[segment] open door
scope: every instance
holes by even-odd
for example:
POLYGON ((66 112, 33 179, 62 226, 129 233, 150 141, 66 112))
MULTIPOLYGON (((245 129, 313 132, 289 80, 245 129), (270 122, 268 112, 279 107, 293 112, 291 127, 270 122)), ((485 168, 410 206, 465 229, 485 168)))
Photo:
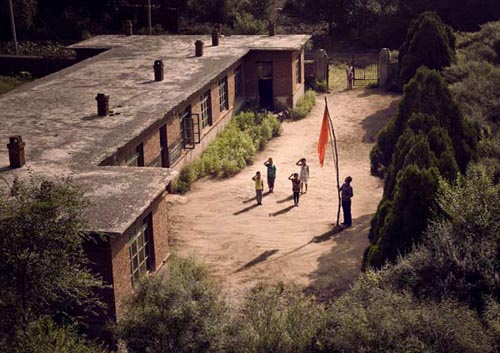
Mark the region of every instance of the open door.
POLYGON ((273 92, 273 66, 272 62, 258 62, 257 65, 258 89, 259 91, 259 104, 262 109, 272 110, 274 105, 273 92))

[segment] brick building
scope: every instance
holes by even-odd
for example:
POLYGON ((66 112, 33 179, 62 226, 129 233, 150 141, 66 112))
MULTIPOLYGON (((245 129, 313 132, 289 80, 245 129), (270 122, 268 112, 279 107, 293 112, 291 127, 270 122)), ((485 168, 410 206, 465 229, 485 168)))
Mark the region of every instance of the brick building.
POLYGON ((1 116, 0 123, 0 176, 7 179, 26 174, 27 166, 15 167, 15 155, 25 154, 26 165, 36 172, 46 176, 73 174, 76 182, 83 186, 91 203, 87 218, 90 233, 104 235, 99 242, 86 244, 86 250, 96 269, 111 286, 104 294, 108 307, 108 320, 119 318, 124 297, 143 274, 161 270, 168 261, 169 252, 166 196, 169 183, 182 166, 200 155, 207 145, 246 102, 253 102, 269 109, 295 105, 304 93, 304 47, 309 37, 305 35, 239 36, 218 37, 202 36, 129 36, 113 35, 95 37, 72 46, 78 56, 88 58, 75 65, 31 83, 0 97, 1 116), (15 143, 6 144, 12 136, 15 143))

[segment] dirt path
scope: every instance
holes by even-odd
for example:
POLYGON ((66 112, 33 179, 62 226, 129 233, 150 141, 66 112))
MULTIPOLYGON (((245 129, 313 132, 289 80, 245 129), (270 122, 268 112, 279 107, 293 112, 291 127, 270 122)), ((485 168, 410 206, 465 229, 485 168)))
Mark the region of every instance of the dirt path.
POLYGON ((341 292, 347 289, 358 276, 363 252, 368 243, 367 237, 370 220, 382 195, 382 182, 369 174, 369 153, 377 132, 395 110, 397 97, 374 90, 357 89, 328 95, 330 111, 337 130, 341 180, 348 175, 352 175, 354 194, 352 209, 354 227, 332 236, 332 224, 335 220, 337 207, 335 175, 330 147, 328 150, 324 167, 320 169, 316 149, 324 106, 324 96, 318 96, 316 105, 310 115, 301 121, 283 123, 283 136, 272 141, 263 153, 257 154, 255 164, 247 168, 235 177, 225 180, 204 180, 196 183, 186 196, 170 195, 170 221, 172 225, 172 241, 175 251, 182 256, 191 255, 206 262, 221 282, 229 297, 237 301, 241 300, 245 293, 260 280, 293 282, 306 286, 312 291, 321 295, 341 292), (277 167, 275 193, 264 195, 263 206, 255 207, 254 186, 251 178, 258 169, 265 175, 264 161, 272 156, 277 167), (291 182, 286 179, 293 172, 298 172, 295 162, 302 157, 306 157, 310 166, 309 192, 301 197, 299 207, 294 207, 291 195, 291 182))

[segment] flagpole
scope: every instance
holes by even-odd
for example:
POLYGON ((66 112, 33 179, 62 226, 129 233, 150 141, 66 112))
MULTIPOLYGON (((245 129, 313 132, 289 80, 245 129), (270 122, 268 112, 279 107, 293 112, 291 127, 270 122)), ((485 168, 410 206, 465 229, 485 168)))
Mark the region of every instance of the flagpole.
POLYGON ((329 112, 327 98, 325 95, 325 108, 327 112, 328 120, 330 129, 329 130, 331 138, 332 144, 332 153, 333 155, 336 174, 337 185, 338 207, 337 214, 336 225, 339 226, 340 213, 341 203, 340 189, 339 170, 339 164, 338 153, 337 142, 334 128, 332 120, 329 112))

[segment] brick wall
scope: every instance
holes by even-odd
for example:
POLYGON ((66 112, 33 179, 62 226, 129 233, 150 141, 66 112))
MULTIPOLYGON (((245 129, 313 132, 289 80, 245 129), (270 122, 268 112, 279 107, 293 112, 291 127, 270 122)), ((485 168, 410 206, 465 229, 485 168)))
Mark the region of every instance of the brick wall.
POLYGON ((294 86, 293 56, 291 51, 252 51, 244 57, 244 82, 246 97, 253 100, 258 100, 259 93, 258 90, 257 63, 260 62, 273 62, 273 98, 275 106, 284 105, 292 106, 293 102, 293 84, 294 86))
POLYGON ((144 158, 144 166, 154 166, 161 167, 160 144, 160 137, 158 129, 154 129, 143 141, 144 158))
POLYGON ((128 243, 130 239, 135 233, 138 228, 142 225, 144 220, 150 213, 152 214, 153 236, 155 267, 153 271, 158 271, 163 265, 163 261, 167 259, 169 250, 168 239, 168 223, 166 197, 166 192, 153 201, 152 205, 144 212, 124 234, 113 239, 111 246, 113 281, 113 286, 115 301, 116 312, 118 319, 123 312, 123 303, 126 296, 132 293, 133 288, 131 280, 129 247, 128 243))

